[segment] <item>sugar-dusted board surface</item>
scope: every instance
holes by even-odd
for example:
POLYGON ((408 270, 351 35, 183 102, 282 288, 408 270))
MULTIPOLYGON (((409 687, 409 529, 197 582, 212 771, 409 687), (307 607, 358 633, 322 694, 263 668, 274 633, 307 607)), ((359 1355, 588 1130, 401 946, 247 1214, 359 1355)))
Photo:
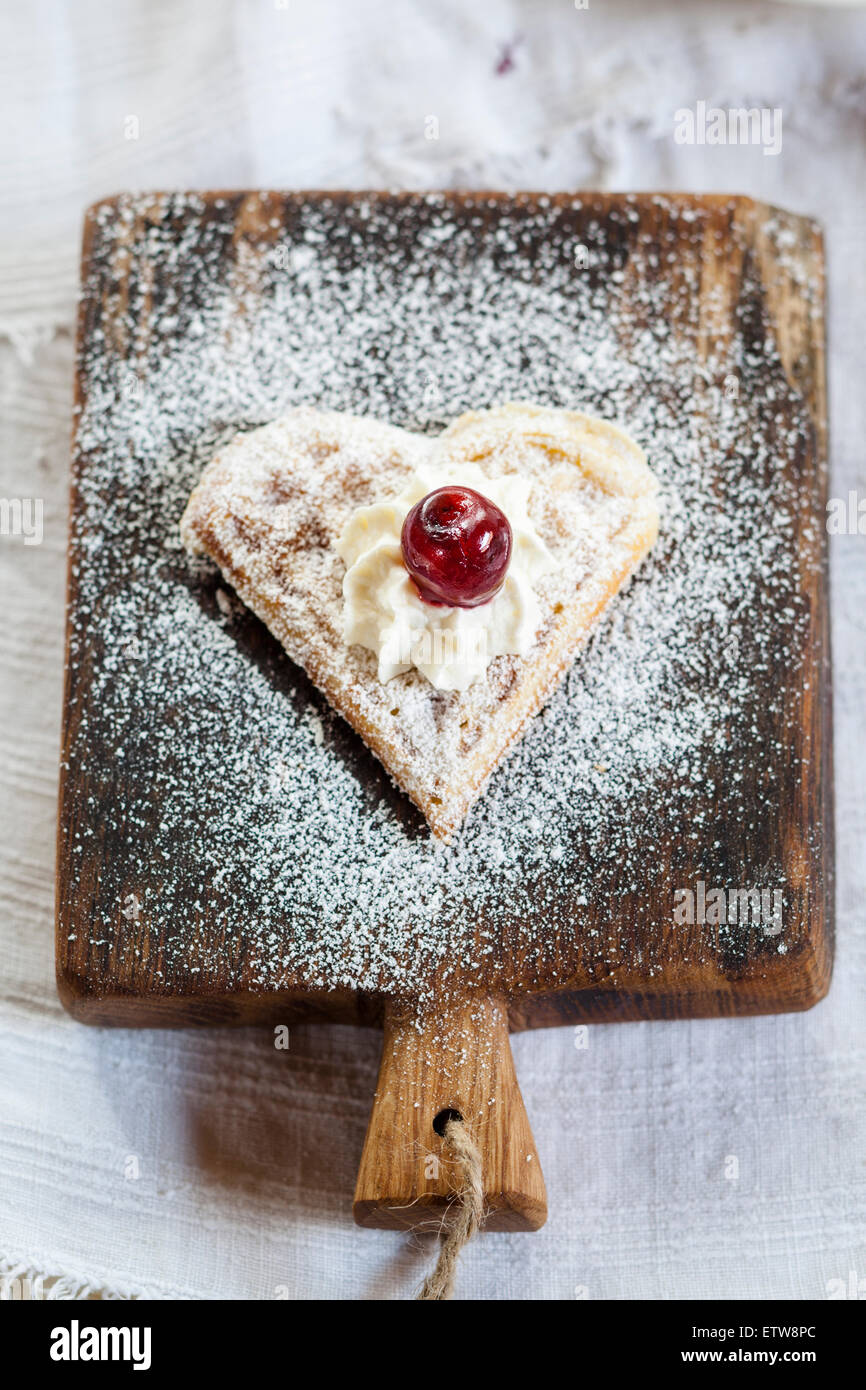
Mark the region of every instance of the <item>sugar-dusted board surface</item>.
POLYGON ((58 979, 64 1003, 83 1021, 129 1025, 327 1017, 378 1023, 384 998, 427 1002, 474 993, 507 999, 512 1028, 576 1021, 745 1013, 809 1007, 827 990, 832 956, 831 706, 824 525, 826 474, 822 244, 814 223, 735 197, 224 193, 122 197, 97 204, 86 216, 73 467, 68 640, 57 890, 58 979), (410 428, 435 432, 457 413, 512 398, 585 409, 621 421, 640 440, 662 482, 662 534, 652 558, 606 616, 563 687, 492 782, 453 846, 441 848, 374 759, 209 567, 181 551, 176 528, 188 492, 219 443, 302 402, 372 414, 410 428), (727 889, 766 888, 784 894, 780 933, 753 922, 676 922, 674 894, 699 884, 727 889))

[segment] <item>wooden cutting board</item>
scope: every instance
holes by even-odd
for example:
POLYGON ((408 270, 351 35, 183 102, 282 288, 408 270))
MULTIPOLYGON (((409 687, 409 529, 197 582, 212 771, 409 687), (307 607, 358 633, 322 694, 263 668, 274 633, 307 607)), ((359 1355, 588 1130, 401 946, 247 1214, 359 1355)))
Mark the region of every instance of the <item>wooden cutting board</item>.
POLYGON ((491 1229, 535 1229, 546 1217, 544 1184, 509 1053, 508 1028, 807 1009, 827 992, 832 960, 832 748, 825 519, 826 475, 822 238, 814 223, 742 198, 595 194, 545 196, 226 193, 117 197, 89 209, 84 238, 70 540, 68 649, 58 847, 57 958, 60 995, 76 1019, 124 1026, 337 1020, 384 1027, 383 1063, 354 1204, 362 1225, 414 1226, 448 1202, 452 1188, 434 1119, 449 1107, 463 1114, 482 1150, 491 1229), (603 620, 565 685, 494 780, 455 845, 443 852, 367 750, 208 566, 187 560, 176 539, 186 494, 220 442, 301 402, 369 414, 434 433, 459 412, 512 398, 583 409, 621 420, 642 443, 662 481, 663 532, 652 558, 603 620))

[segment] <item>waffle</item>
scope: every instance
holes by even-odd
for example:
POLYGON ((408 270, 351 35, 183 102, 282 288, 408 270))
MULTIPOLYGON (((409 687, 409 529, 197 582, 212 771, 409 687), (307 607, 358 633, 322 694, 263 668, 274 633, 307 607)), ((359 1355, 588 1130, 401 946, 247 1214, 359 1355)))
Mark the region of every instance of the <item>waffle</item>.
POLYGON ((243 602, 252 609, 380 760, 396 784, 419 807, 437 838, 449 840, 505 755, 559 683, 600 614, 647 553, 657 534, 656 482, 639 447, 619 428, 579 413, 513 404, 460 417, 435 440, 362 417, 302 408, 273 423, 237 437, 206 468, 181 518, 181 536, 189 551, 213 559, 243 602), (342 639, 344 565, 334 543, 354 509, 399 494, 410 474, 425 461, 452 464, 470 460, 492 477, 516 471, 531 477, 530 516, 558 563, 536 586, 543 616, 535 645, 526 657, 498 656, 489 665, 486 679, 463 692, 439 692, 415 669, 380 683, 374 653, 342 639))

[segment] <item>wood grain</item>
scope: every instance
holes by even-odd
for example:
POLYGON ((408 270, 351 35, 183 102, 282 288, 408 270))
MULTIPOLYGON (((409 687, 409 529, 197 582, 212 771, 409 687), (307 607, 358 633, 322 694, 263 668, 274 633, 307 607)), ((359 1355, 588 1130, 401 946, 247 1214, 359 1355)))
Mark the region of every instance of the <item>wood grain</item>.
MULTIPOLYGON (((442 1005, 436 1027, 385 979, 377 990, 307 989, 291 969, 274 967, 266 980, 243 932, 244 915, 255 913, 254 883, 234 902, 232 922, 204 908, 194 934, 179 940, 171 921, 130 920, 119 910, 128 889, 120 840, 106 827, 120 820, 128 779, 148 775, 145 766, 118 768, 108 743, 101 745, 93 687, 104 654, 98 618, 67 666, 57 862, 57 976, 63 1004, 82 1022, 131 1026, 336 1020, 386 1028, 383 1068, 354 1205, 361 1224, 402 1224, 398 1209, 411 1206, 426 1220, 448 1200, 448 1179, 426 1180, 422 1160, 436 1145, 432 1116, 445 1105, 468 1111, 483 1138, 489 1206, 501 1229, 533 1228, 544 1219, 544 1186, 507 1048, 506 1021, 512 1029, 636 1019, 726 1016, 809 1008, 827 993, 832 965, 833 891, 831 685, 824 516, 827 491, 822 241, 816 224, 744 198, 586 194, 551 198, 558 230, 538 232, 539 196, 451 195, 452 212, 483 242, 495 236, 502 212, 524 220, 527 243, 558 255, 603 226, 609 260, 590 274, 599 296, 613 293, 611 266, 633 290, 633 316, 620 347, 646 323, 649 287, 658 290, 670 332, 699 367, 737 334, 749 359, 759 362, 768 333, 778 344, 781 367, 754 368, 755 411, 771 412, 787 480, 801 502, 789 559, 806 619, 797 679, 786 679, 785 622, 779 614, 779 648, 755 678, 752 727, 733 731, 738 759, 759 769, 752 818, 727 797, 724 756, 707 768, 707 783, 721 788, 701 807, 705 836, 696 842, 672 784, 642 789, 632 809, 636 824, 653 823, 657 850, 636 872, 607 868, 590 903, 556 900, 558 919, 572 924, 529 946, 508 911, 478 918, 471 999, 432 974, 428 990, 442 1005), (722 866, 737 885, 756 863, 786 889, 785 949, 749 924, 734 936, 671 922, 671 886, 711 878, 722 866), (475 1040, 458 1066, 446 1040, 462 1034, 475 1040), (802 437, 795 453, 783 446, 796 424, 802 437), (81 731, 96 729, 83 761, 81 731), (72 853, 84 836, 90 849, 83 858, 72 853), (767 748, 786 750, 768 763, 767 748)), ((85 370, 86 349, 99 335, 116 361, 134 364, 147 342, 155 306, 173 291, 173 266, 140 254, 152 225, 181 241, 186 217, 156 194, 111 230, 91 212, 85 223, 76 402, 80 409, 101 384, 85 370)), ((243 314, 266 287, 256 257, 313 202, 324 199, 344 221, 355 216, 358 194, 202 194, 201 232, 243 314)), ((81 527, 84 488, 98 485, 98 461, 81 449, 73 455, 68 634, 76 630, 88 553, 81 527)), ((239 625, 237 642, 276 689, 315 705, 319 697, 251 615, 239 625)), ((418 833, 411 811, 351 731, 343 731, 334 744, 359 781, 418 833)), ((391 214, 409 258, 429 211, 420 195, 364 195, 391 214)), ((698 397, 687 403, 698 435, 713 425, 698 397)), ((192 823, 175 847, 180 862, 197 832, 192 823)), ((695 652, 708 652, 712 634, 695 631, 695 652)), ((406 951, 412 951, 410 910, 407 903, 406 951)), ((136 543, 110 534, 108 544, 136 543)))
POLYGON ((479 995, 459 999, 453 1007, 419 1013, 413 1001, 390 1001, 385 1009, 382 1063, 354 1197, 354 1216, 358 1225, 392 1229, 436 1229, 455 1191, 455 1178, 444 1144, 433 1123, 444 1110, 458 1111, 484 1156, 484 1176, 487 1211, 486 1229, 498 1231, 538 1230, 547 1217, 546 1193, 541 1169, 515 1073, 508 1037, 508 1014, 504 1002, 479 995))

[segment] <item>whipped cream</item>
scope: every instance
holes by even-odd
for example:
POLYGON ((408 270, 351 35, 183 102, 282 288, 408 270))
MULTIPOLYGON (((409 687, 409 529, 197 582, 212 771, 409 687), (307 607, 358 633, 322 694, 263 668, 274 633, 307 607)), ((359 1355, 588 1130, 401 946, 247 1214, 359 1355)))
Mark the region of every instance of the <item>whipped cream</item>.
POLYGON ((490 479, 472 462, 451 466, 425 464, 415 472, 397 498, 357 509, 346 523, 335 547, 348 568, 343 581, 345 641, 362 645, 377 655, 379 681, 385 682, 415 666, 438 690, 463 691, 484 677, 490 661, 502 654, 526 655, 534 644, 542 614, 533 585, 557 563, 534 527, 527 510, 532 481, 515 473, 490 479), (400 541, 403 522, 409 510, 431 491, 446 485, 470 486, 500 507, 512 528, 512 553, 504 584, 492 601, 474 608, 436 606, 422 601, 403 563, 400 541))

